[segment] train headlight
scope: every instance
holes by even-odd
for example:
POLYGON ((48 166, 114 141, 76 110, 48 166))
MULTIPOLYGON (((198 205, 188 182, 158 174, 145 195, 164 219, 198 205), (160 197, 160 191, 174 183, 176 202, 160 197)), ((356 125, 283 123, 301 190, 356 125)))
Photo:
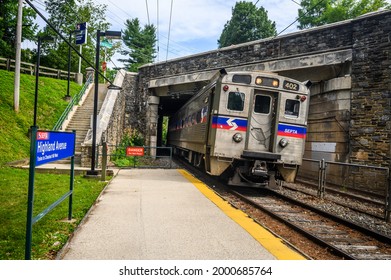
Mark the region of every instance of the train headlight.
POLYGON ((233 139, 236 143, 240 143, 243 139, 243 137, 241 133, 237 133, 233 135, 233 139))
POLYGON ((283 148, 285 148, 289 143, 287 139, 286 138, 282 138, 279 142, 279 145, 283 148))

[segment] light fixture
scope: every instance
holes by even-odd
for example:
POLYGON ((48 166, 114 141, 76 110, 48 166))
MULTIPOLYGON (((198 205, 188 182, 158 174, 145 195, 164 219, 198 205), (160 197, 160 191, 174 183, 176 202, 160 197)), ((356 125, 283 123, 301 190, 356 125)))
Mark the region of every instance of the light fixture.
POLYGON ((279 145, 283 148, 285 148, 289 143, 289 142, 286 138, 282 138, 279 142, 279 145))
POLYGON ((234 142, 239 143, 243 140, 243 137, 241 133, 237 133, 233 135, 233 138, 234 142))

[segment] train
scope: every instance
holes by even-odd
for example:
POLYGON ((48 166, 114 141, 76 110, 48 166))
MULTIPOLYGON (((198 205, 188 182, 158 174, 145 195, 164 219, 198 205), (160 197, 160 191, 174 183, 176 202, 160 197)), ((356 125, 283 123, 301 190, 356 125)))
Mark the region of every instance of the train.
POLYGON ((173 148, 174 154, 184 157, 192 164, 202 169, 210 175, 219 176, 226 179, 229 185, 249 187, 275 187, 279 179, 288 182, 294 182, 303 157, 306 137, 311 81, 302 82, 274 73, 255 71, 227 71, 221 68, 210 80, 208 84, 195 94, 174 114, 169 118, 167 140, 167 144, 173 148))

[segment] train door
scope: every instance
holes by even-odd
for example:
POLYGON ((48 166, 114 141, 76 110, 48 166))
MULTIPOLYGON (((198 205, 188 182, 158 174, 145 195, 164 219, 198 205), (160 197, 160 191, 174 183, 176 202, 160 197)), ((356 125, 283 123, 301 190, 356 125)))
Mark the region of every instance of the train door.
POLYGON ((272 148, 274 138, 275 122, 275 118, 277 102, 276 97, 277 93, 258 90, 255 90, 252 102, 251 110, 249 110, 248 133, 247 137, 246 150, 257 151, 272 151, 273 147, 272 148))

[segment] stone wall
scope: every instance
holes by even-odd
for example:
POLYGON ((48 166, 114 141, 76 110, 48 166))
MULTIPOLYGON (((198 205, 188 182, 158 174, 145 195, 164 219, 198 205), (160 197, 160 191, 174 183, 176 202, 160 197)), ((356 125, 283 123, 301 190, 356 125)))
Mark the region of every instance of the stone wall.
POLYGON ((126 89, 125 102, 125 128, 131 130, 133 129, 142 132, 144 132, 147 125, 147 109, 148 91, 142 83, 138 74, 136 77, 134 72, 132 79, 127 80, 127 83, 122 86, 126 89))
POLYGON ((351 34, 352 28, 350 21, 345 23, 336 25, 328 25, 324 27, 315 28, 305 31, 298 32, 270 39, 266 39, 228 47, 179 59, 169 61, 162 63, 158 63, 142 67, 140 69, 141 80, 148 80, 152 78, 169 76, 194 72, 225 68, 234 68, 239 66, 255 64, 261 62, 277 60, 308 54, 321 53, 327 51, 351 48, 352 42, 351 34))
POLYGON ((129 116, 126 112, 130 97, 135 94, 135 90, 137 79, 137 74, 127 72, 125 76, 124 80, 122 84, 122 89, 117 97, 109 123, 107 127, 108 127, 103 136, 102 142, 106 142, 108 145, 108 154, 109 154, 116 149, 116 146, 120 145, 124 135, 130 131, 131 127, 129 123, 129 116))
POLYGON ((391 111, 391 53, 391 13, 363 17, 355 21, 352 35, 354 39, 352 69, 351 122, 350 131, 352 152, 351 157, 351 162, 358 162, 368 164, 374 164, 387 166, 387 160, 390 156, 391 120, 390 121, 391 111))
POLYGON ((308 117, 308 131, 306 141, 306 145, 304 157, 306 158, 319 160, 324 159, 327 161, 346 162, 349 158, 349 141, 350 101, 351 77, 341 77, 333 79, 313 85, 311 89, 310 105, 308 117))
POLYGON ((298 57, 302 58, 302 65, 288 65, 293 67, 293 71, 284 71, 279 73, 295 78, 305 80, 317 77, 319 82, 326 81, 351 75, 351 108, 342 116, 348 125, 345 135, 349 145, 348 149, 351 155, 346 157, 353 162, 358 162, 382 165, 386 165, 390 156, 390 133, 391 129, 390 112, 390 71, 391 11, 382 11, 365 15, 354 20, 350 20, 294 33, 273 38, 246 43, 156 64, 145 65, 139 69, 138 92, 139 108, 135 107, 130 122, 147 136, 149 135, 145 106, 149 96, 154 94, 148 90, 148 80, 177 75, 224 68, 237 68, 257 65, 256 69, 263 70, 266 61, 270 67, 266 70, 273 71, 273 65, 282 65, 284 61, 298 57), (306 64, 305 56, 326 53, 336 53, 349 49, 352 53, 352 61, 339 67, 331 67, 325 64, 324 68, 329 68, 323 74, 320 68, 311 68, 311 60, 306 64))

